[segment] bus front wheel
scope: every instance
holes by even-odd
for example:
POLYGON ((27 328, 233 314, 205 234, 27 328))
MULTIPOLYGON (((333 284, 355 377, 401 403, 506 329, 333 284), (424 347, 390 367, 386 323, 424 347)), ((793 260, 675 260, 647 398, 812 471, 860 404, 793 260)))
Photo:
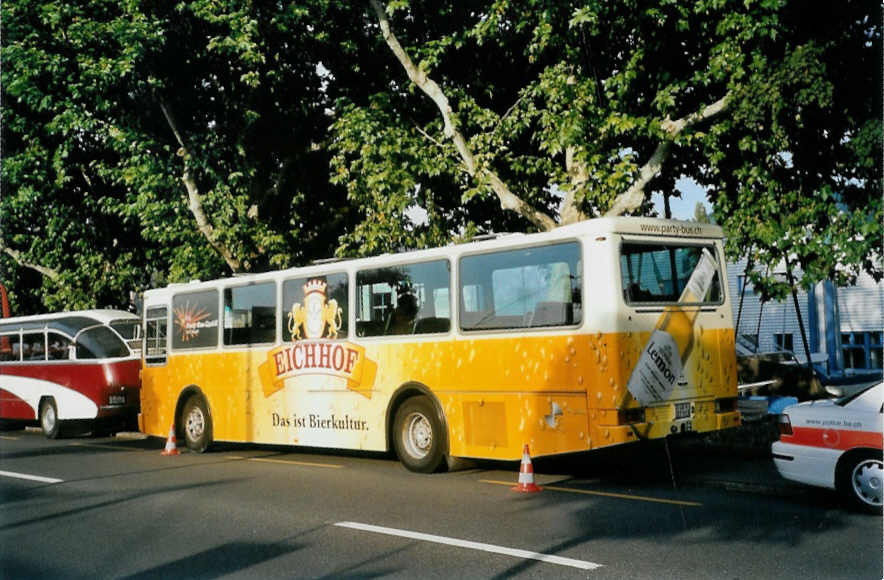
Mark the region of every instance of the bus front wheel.
POLYGON ((417 396, 407 400, 400 406, 395 415, 393 432, 394 446, 398 457, 405 467, 412 471, 422 473, 432 473, 439 469, 444 459, 443 444, 444 439, 441 421, 432 402, 426 396, 417 396))
POLYGON ((192 451, 202 453, 208 448, 212 441, 212 426, 207 404, 203 396, 195 395, 189 398, 185 404, 182 414, 182 423, 186 447, 192 451))

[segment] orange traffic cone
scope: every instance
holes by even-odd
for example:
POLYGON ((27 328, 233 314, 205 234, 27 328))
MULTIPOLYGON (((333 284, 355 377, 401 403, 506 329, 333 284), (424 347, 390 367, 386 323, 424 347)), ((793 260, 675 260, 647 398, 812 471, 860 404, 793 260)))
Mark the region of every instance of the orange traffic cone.
POLYGON ((177 446, 174 428, 174 423, 170 428, 170 429, 165 448, 161 454, 165 456, 172 456, 180 454, 177 448, 177 446))
POLYGON ((524 444, 523 455, 521 463, 518 484, 511 489, 515 491, 524 492, 538 492, 543 489, 535 485, 533 465, 530 457, 528 444, 524 444))

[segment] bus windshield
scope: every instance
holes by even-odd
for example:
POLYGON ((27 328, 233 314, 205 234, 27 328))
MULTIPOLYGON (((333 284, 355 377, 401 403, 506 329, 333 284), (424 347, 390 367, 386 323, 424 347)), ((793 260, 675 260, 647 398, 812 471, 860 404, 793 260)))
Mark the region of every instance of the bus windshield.
POLYGON ((76 355, 78 359, 91 359, 127 357, 131 354, 125 343, 112 331, 106 327, 102 326, 96 326, 82 332, 76 339, 76 355))

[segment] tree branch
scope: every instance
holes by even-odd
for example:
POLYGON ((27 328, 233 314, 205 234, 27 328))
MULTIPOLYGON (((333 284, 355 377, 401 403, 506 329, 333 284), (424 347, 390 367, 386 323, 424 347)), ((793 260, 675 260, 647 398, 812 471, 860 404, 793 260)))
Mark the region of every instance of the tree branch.
POLYGON ((566 170, 569 176, 569 186, 564 196, 560 213, 560 225, 566 225, 587 219, 588 216, 578 209, 575 203, 576 192, 587 182, 588 176, 585 165, 579 162, 575 158, 575 148, 572 146, 567 146, 565 153, 565 160, 566 170))
POLYGON ((452 118, 453 112, 446 96, 438 84, 429 77, 421 67, 415 65, 393 34, 383 6, 378 0, 371 0, 371 4, 378 19, 383 37, 389 47, 405 70, 410 80, 435 102, 443 118, 445 137, 451 139, 468 174, 474 178, 488 183, 492 190, 496 194, 503 209, 515 211, 530 221, 541 230, 552 230, 556 225, 555 221, 543 212, 537 211, 512 192, 496 173, 486 168, 478 167, 474 156, 465 138, 456 128, 452 118))
POLYGON ((665 119, 661 126, 665 132, 664 139, 657 147, 648 161, 640 170, 638 177, 628 190, 617 197, 605 216, 618 216, 633 211, 640 207, 646 196, 644 189, 649 182, 658 174, 671 150, 673 140, 686 129, 716 116, 725 111, 728 107, 729 94, 699 111, 676 120, 665 119))
POLYGON ((213 227, 206 216, 202 206, 202 197, 190 170, 190 154, 172 116, 165 103, 161 101, 160 106, 168 124, 180 147, 177 153, 184 161, 184 169, 181 179, 186 189, 188 197, 188 206, 195 219, 199 230, 213 248, 225 261, 230 269, 235 273, 240 271, 241 265, 230 250, 218 240, 213 227))
POLYGON ((61 274, 57 270, 47 267, 30 263, 24 260, 21 252, 7 246, 0 239, 0 247, 2 247, 3 251, 22 267, 34 270, 48 278, 53 282, 57 282, 61 274))

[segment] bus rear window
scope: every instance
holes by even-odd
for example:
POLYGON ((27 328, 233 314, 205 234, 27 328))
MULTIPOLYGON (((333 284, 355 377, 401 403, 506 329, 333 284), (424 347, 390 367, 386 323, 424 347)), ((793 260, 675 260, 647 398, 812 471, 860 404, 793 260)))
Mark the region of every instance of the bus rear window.
POLYGON ((130 353, 124 342, 117 335, 107 327, 101 326, 86 330, 77 337, 76 342, 76 349, 77 359, 95 359, 127 357, 130 353))
POLYGON ((705 248, 716 263, 716 270, 706 295, 697 303, 706 304, 720 304, 723 299, 720 278, 720 267, 716 260, 717 253, 712 246, 657 244, 646 244, 627 242, 622 245, 620 258, 621 278, 624 298, 628 305, 678 303, 691 276, 699 263, 705 248))

